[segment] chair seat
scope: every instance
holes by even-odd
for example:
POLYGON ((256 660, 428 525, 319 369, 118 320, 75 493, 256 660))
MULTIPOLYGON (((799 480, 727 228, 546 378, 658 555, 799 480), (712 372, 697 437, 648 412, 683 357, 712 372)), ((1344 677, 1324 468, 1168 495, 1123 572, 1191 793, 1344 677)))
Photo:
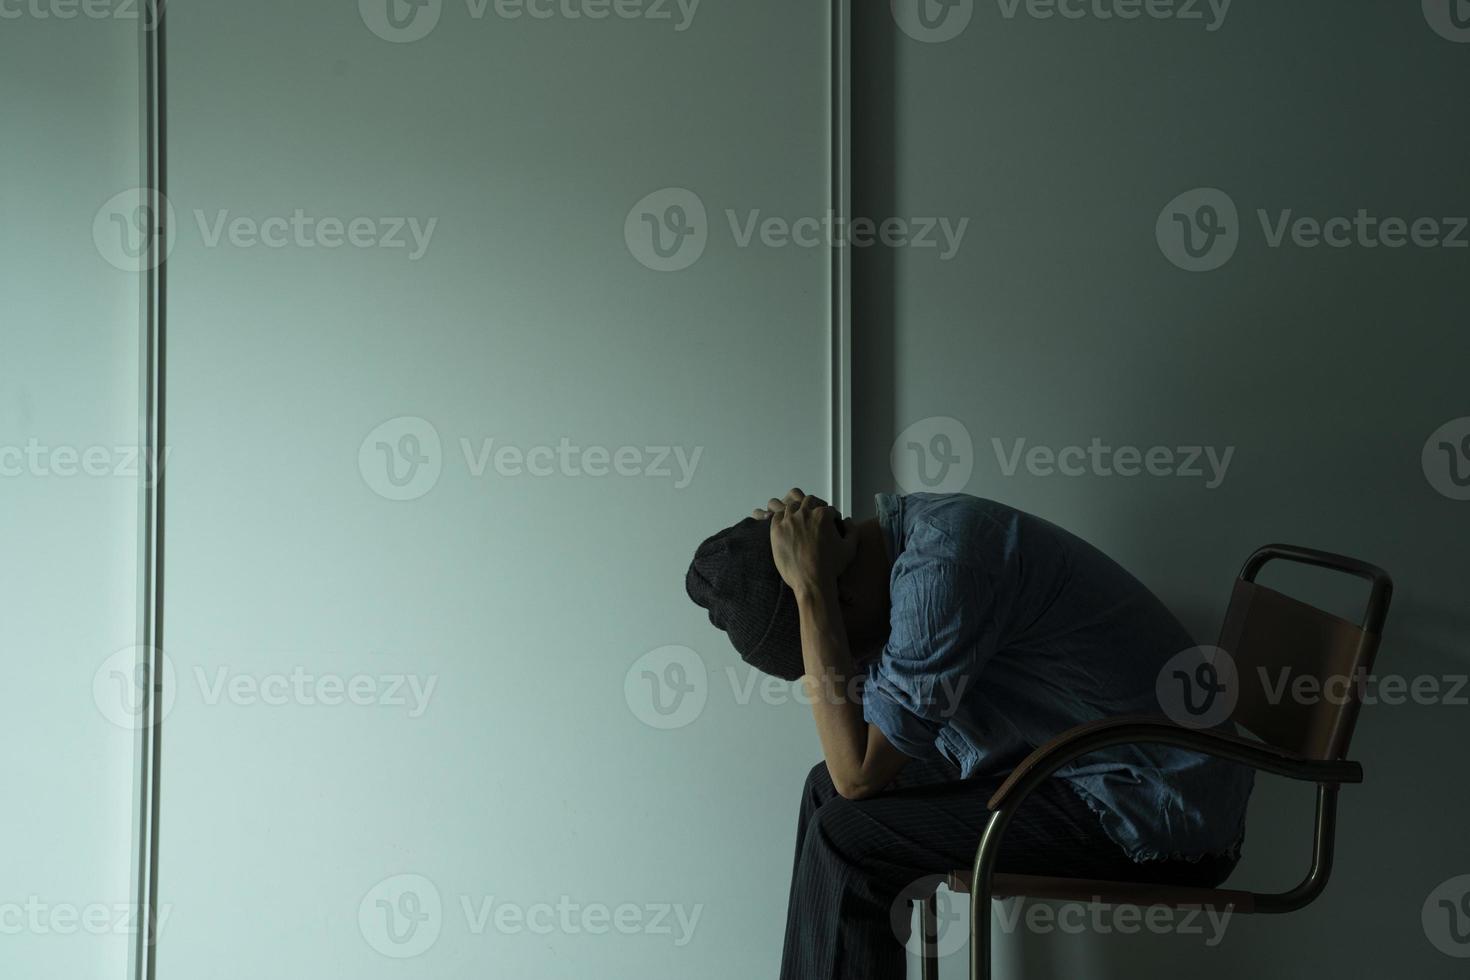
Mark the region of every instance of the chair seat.
MULTIPOLYGON (((1046 900, 1151 907, 1230 909, 1234 914, 1252 914, 1255 910, 1255 894, 1246 891, 1185 887, 1156 884, 1005 874, 996 874, 993 891, 995 898, 1026 897, 1046 900)), ((948 876, 948 885, 952 891, 966 893, 970 891, 971 871, 955 871, 948 876)))

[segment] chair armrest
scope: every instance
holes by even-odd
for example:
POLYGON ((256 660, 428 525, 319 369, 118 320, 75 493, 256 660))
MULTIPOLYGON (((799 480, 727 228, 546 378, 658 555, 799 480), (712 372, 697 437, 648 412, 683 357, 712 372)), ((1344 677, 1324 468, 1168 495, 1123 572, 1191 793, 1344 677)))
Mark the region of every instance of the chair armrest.
POLYGON ((1314 760, 1265 743, 1214 730, 1192 729, 1157 716, 1128 716, 1091 722, 1064 732, 1036 750, 1015 769, 989 800, 989 810, 998 810, 1009 801, 1023 798, 1045 779, 1073 760, 1103 748, 1128 744, 1166 744, 1245 765, 1258 770, 1297 780, 1333 785, 1362 783, 1364 774, 1359 763, 1343 760, 1314 760))

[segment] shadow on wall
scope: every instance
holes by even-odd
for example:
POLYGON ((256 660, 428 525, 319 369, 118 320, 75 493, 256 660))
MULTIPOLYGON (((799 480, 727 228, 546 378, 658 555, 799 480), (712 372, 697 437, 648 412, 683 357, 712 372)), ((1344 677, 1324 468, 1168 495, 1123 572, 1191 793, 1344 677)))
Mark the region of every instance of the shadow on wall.
MULTIPOLYGON (((893 368, 896 351, 896 251, 888 248, 853 248, 852 265, 853 335, 862 341, 854 346, 852 367, 853 389, 861 396, 853 398, 853 485, 857 489, 853 515, 861 519, 875 515, 870 493, 893 486, 886 449, 894 434, 897 375, 893 368)), ((853 152, 852 159, 853 218, 896 214, 896 70, 898 34, 887 3, 852 5, 853 76, 852 85, 853 152)))
MULTIPOLYGON (((1113 32, 992 16, 990 31, 969 33, 968 60, 907 45, 884 4, 861 5, 854 18, 854 216, 901 215, 912 198, 983 219, 960 262, 941 268, 892 248, 854 249, 854 479, 857 516, 871 516, 870 491, 893 489, 892 440, 921 416, 956 416, 975 438, 966 490, 1009 502, 1074 530, 1120 561, 1167 601, 1201 644, 1215 643, 1234 577, 1253 549, 1274 540, 1344 552, 1383 564, 1399 583, 1376 673, 1428 698, 1371 692, 1352 746, 1367 782, 1342 791, 1336 870, 1322 900, 1294 916, 1239 917, 1214 947, 1195 936, 1022 934, 996 950, 1031 976, 1102 977, 1191 975, 1202 979, 1318 975, 1463 976, 1463 964, 1429 934, 1435 889, 1470 871, 1462 823, 1470 798, 1463 772, 1470 721, 1470 612, 1464 608, 1464 516, 1422 485, 1418 455, 1427 434, 1462 408, 1460 311, 1449 253, 1296 249, 1249 241, 1229 268, 1204 281, 1164 263, 1153 220, 1177 188, 1225 179, 1249 205, 1331 216, 1377 200, 1414 213, 1464 213, 1458 184, 1443 166, 1463 141, 1443 124, 1444 106, 1410 97, 1463 78, 1463 50, 1431 46, 1417 5, 1364 5, 1331 45, 1317 44, 1323 22, 1343 20, 1344 7, 1321 1, 1243 11, 1237 31, 1205 44, 1149 24, 1114 62, 1113 32), (1127 482, 1089 471, 1076 481, 1002 466, 991 445, 1020 436, 1054 449, 1099 435, 1151 444, 1242 447, 1226 486, 1127 482), (1220 97, 1201 113, 1194 86, 1158 86, 1158 77, 1220 79, 1220 97), (1361 121, 1375 120, 1417 153, 1405 158, 1396 140, 1361 147, 1361 121), (1362 70, 1348 66, 1379 50, 1413 52, 1414 72, 1389 58, 1362 70), (1107 249, 1085 235, 1052 235, 1068 223, 1115 231, 1107 249), (940 158, 951 144, 970 153, 962 168, 940 158), (1375 387, 1343 385, 1350 372, 1388 381, 1375 387), (1111 168, 1098 185, 1080 166, 1111 168)), ((1309 865, 1314 788, 1262 775, 1252 805, 1245 860, 1230 884, 1269 891, 1294 885, 1309 865)), ((1355 620, 1367 592, 1358 581, 1318 581, 1310 570, 1270 569, 1262 583, 1355 620)), ((959 956, 944 963, 945 977, 963 975, 959 956)))

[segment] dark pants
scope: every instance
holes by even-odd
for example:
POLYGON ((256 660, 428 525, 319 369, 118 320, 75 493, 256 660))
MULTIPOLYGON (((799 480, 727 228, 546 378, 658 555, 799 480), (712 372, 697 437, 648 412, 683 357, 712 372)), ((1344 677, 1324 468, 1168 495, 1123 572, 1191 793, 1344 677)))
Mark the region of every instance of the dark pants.
MULTIPOLYGON (((1001 780, 958 780, 956 772, 945 765, 910 762, 887 792, 861 801, 848 801, 836 793, 824 762, 812 769, 803 792, 781 972, 781 980, 904 980, 906 964, 903 944, 909 939, 910 901, 922 879, 971 867, 988 814, 987 803, 1001 780)), ((1153 882, 1212 887, 1224 880, 1235 864, 1230 858, 1136 863, 1106 835, 1099 820, 1065 783, 1054 779, 1029 796, 1006 831, 997 869, 1005 873, 1153 882)))

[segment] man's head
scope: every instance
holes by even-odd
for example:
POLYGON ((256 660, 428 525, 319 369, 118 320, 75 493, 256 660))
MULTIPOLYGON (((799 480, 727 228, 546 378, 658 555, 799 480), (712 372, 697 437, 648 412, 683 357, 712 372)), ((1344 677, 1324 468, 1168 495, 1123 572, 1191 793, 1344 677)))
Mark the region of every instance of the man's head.
MULTIPOLYGON (((714 535, 700 545, 686 575, 686 591, 695 602, 708 611, 711 623, 725 631, 741 657, 758 670, 792 681, 804 674, 796 597, 783 582, 771 554, 770 520, 752 516, 714 535)), ((842 550, 836 589, 853 659, 860 664, 880 654, 888 633, 888 580, 891 564, 883 534, 876 519, 860 522, 837 518, 842 550)))

